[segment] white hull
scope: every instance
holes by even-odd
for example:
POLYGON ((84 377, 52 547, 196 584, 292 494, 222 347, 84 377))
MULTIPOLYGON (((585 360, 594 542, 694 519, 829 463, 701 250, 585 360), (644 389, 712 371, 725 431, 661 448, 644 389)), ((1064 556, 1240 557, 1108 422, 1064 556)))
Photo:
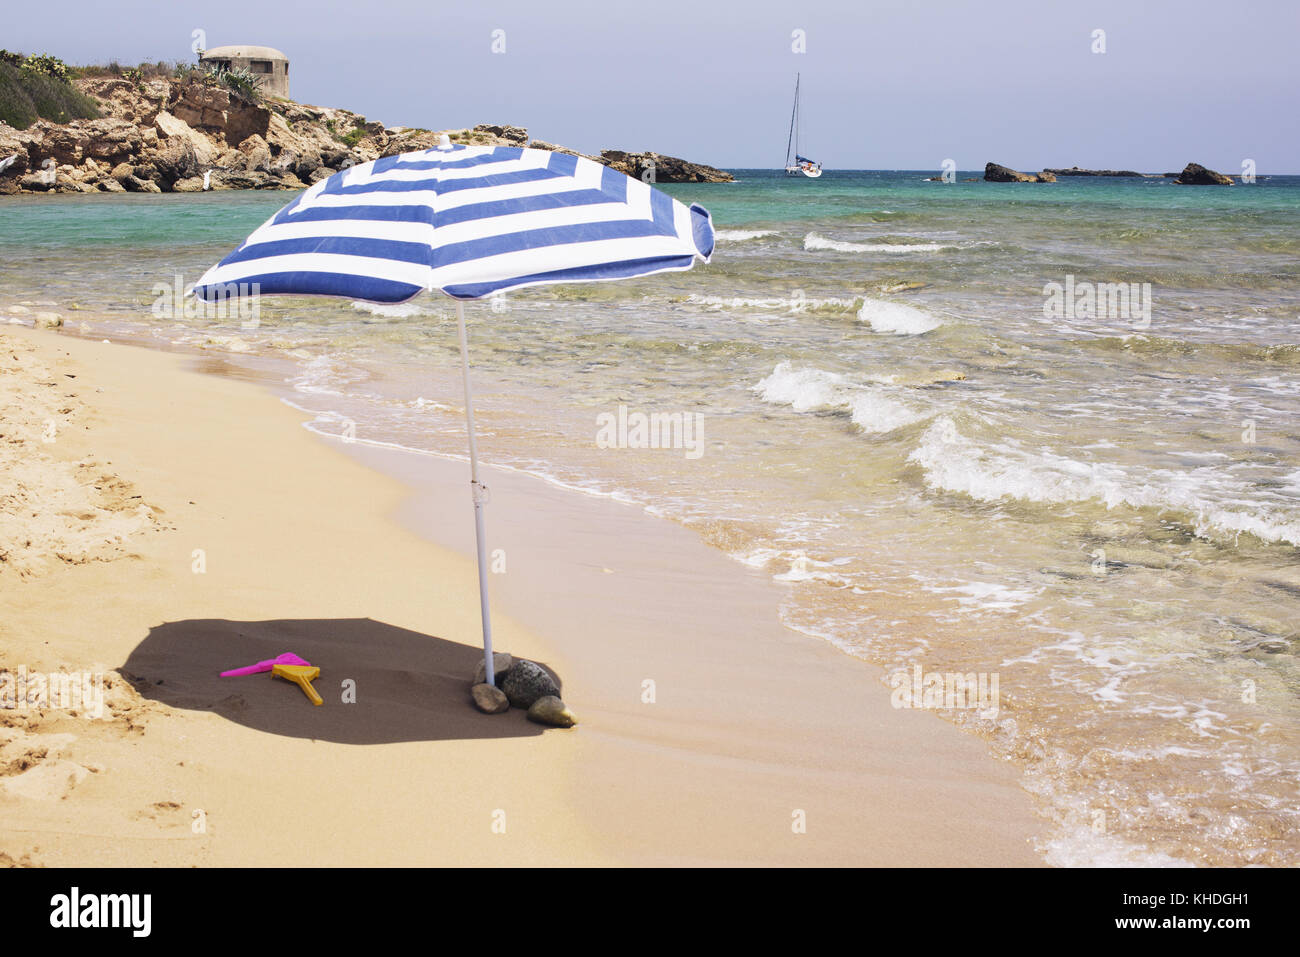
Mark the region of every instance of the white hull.
POLYGON ((822 174, 822 170, 819 166, 810 169, 799 167, 785 167, 786 174, 792 176, 801 174, 810 178, 819 178, 822 174))

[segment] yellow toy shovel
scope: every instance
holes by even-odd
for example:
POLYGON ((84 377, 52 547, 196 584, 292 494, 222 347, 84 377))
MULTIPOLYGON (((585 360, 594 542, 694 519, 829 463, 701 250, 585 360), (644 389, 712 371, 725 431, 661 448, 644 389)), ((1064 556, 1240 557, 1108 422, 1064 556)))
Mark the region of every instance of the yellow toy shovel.
POLYGON ((296 683, 313 704, 319 706, 323 704, 323 700, 311 684, 311 680, 319 676, 320 670, 318 666, 282 664, 275 664, 272 668, 273 676, 278 676, 296 683))

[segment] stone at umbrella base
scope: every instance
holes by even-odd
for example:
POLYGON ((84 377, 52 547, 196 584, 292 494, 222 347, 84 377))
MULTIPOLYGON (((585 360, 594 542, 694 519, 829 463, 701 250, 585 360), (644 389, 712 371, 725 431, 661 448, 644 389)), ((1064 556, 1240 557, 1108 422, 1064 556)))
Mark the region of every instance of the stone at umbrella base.
MULTIPOLYGON (((514 664, 514 658, 509 653, 494 653, 493 656, 495 684, 500 687, 507 673, 514 664)), ((486 683, 486 667, 481 655, 471 685, 486 683)))
POLYGON ((508 700, 503 692, 493 685, 485 683, 478 683, 471 688, 471 697, 476 708, 487 714, 496 714, 503 713, 508 710, 510 706, 508 700))
POLYGON ((537 723, 563 728, 569 728, 574 726, 578 723, 576 718, 560 698, 552 695, 547 695, 536 700, 529 708, 527 712, 527 718, 537 723))

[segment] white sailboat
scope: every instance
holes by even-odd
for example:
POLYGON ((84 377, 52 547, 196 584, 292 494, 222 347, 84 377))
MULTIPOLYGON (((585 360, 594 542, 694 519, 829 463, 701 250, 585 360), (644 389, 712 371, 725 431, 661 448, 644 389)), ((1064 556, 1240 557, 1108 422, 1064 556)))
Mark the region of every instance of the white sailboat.
POLYGON ((797 73, 793 110, 784 169, 787 175, 801 175, 811 178, 816 178, 822 176, 822 163, 801 156, 799 147, 800 129, 800 77, 797 73))

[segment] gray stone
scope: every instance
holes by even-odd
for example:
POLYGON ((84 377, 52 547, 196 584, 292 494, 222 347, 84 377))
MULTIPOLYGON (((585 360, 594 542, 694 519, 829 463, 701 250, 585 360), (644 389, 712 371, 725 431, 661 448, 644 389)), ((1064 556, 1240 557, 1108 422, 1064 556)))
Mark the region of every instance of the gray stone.
MULTIPOLYGON (((493 659, 495 686, 500 687, 504 680, 506 674, 514 664, 514 658, 508 653, 494 652, 493 659)), ((472 683, 474 685, 486 683, 486 670, 485 663, 480 655, 472 683)))
POLYGON ((505 694, 495 686, 484 683, 473 685, 470 692, 475 707, 483 713, 492 714, 504 713, 511 706, 505 694))
POLYGON ((527 714, 528 719, 537 723, 556 727, 567 728, 575 726, 578 722, 576 718, 559 697, 552 695, 546 695, 536 700, 528 709, 527 714))
POLYGON ((540 698, 550 695, 559 696, 560 690, 549 673, 535 663, 524 660, 516 660, 505 676, 501 686, 512 706, 522 708, 529 708, 540 698))

